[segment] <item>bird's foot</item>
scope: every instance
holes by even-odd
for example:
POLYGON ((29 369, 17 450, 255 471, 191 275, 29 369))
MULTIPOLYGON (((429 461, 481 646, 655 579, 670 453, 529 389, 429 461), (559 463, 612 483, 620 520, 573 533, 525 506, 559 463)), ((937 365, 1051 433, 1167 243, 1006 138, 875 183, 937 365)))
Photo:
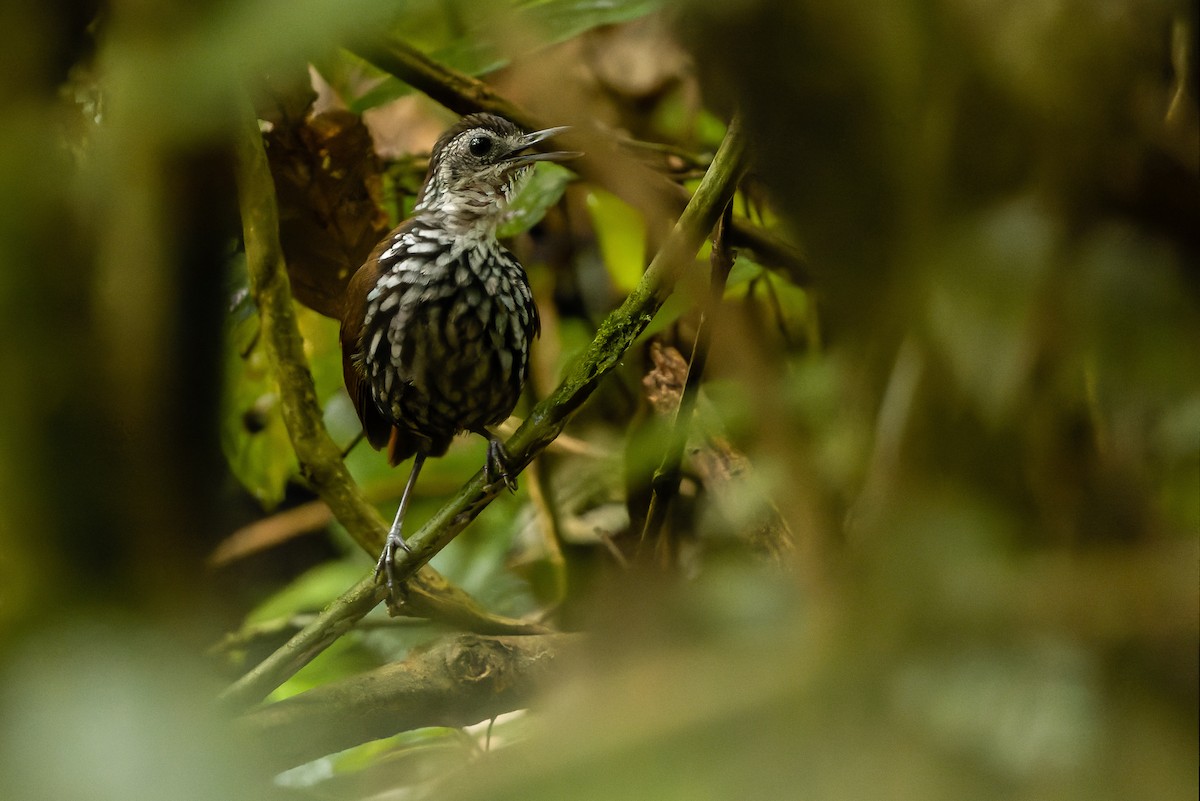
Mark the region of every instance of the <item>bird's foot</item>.
POLYGON ((398 548, 411 554, 411 549, 397 530, 391 530, 388 534, 382 553, 377 563, 375 571, 375 579, 378 580, 381 574, 384 575, 390 598, 396 598, 398 584, 395 574, 394 558, 398 548))
POLYGON ((488 446, 487 457, 484 468, 485 480, 488 486, 493 486, 500 481, 511 491, 515 491, 517 487, 516 478, 509 472, 509 457, 506 450, 500 440, 492 437, 488 437, 488 446))

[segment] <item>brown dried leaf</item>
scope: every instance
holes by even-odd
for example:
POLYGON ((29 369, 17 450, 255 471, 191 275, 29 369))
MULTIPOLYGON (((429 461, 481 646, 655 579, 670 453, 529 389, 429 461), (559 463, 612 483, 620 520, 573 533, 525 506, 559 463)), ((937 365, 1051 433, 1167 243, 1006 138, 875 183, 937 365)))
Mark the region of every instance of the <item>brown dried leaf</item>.
POLYGON ((642 378, 643 386, 649 401, 656 414, 664 416, 673 414, 679 406, 688 371, 688 364, 679 351, 656 340, 650 343, 649 355, 654 367, 642 378))
POLYGON ((325 316, 337 317, 345 284, 389 228, 387 216, 382 206, 381 165, 374 152, 369 132, 358 115, 342 110, 330 110, 303 120, 283 119, 266 134, 268 156, 276 188, 279 212, 281 242, 295 298, 325 316))

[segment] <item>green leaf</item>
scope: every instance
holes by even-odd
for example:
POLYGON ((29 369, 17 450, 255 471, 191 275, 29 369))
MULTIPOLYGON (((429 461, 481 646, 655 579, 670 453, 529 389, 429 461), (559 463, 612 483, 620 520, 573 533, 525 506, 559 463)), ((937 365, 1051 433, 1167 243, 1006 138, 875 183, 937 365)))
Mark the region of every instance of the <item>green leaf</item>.
POLYGON ((727 127, 726 123, 707 109, 695 109, 693 100, 685 91, 677 91, 664 99, 655 110, 653 116, 653 129, 669 141, 691 143, 693 147, 715 151, 724 137, 727 127))
POLYGON ((497 230, 497 235, 501 238, 513 237, 528 230, 541 221, 547 210, 559 201, 574 176, 570 170, 557 164, 543 162, 537 165, 533 175, 521 189, 510 205, 509 212, 504 222, 497 230))
POLYGON ((362 644, 360 637, 351 634, 339 638, 319 654, 308 664, 269 695, 267 700, 272 702, 284 699, 379 666, 380 661, 373 652, 362 644))
POLYGON ((610 193, 597 189, 588 194, 587 206, 605 265, 615 286, 624 293, 629 293, 636 287, 644 271, 646 263, 645 253, 646 233, 644 220, 634 208, 610 193))
POLYGON ((739 255, 730 271, 726 284, 725 298, 745 297, 747 291, 746 284, 764 274, 764 268, 760 265, 743 256, 739 255))
MULTIPOLYGON (((226 323, 225 346, 225 376, 221 415, 221 445, 232 472, 265 509, 272 509, 282 500, 288 482, 298 473, 298 465, 282 416, 275 382, 268 365, 266 355, 257 339, 259 323, 257 313, 246 289, 244 264, 239 262, 231 271, 229 290, 233 300, 226 323)), ((297 304, 297 315, 320 401, 336 397, 342 385, 342 377, 337 323, 297 304)))
POLYGON ((342 389, 344 383, 338 321, 320 314, 298 303, 294 303, 298 325, 305 342, 305 354, 308 360, 319 402, 325 403, 342 389))
MULTIPOLYGON (((522 476, 516 494, 506 493, 495 499, 489 509, 455 540, 454 547, 444 549, 433 558, 431 564, 448 579, 469 593, 487 608, 502 614, 519 617, 529 613, 537 607, 528 582, 510 570, 508 562, 517 532, 525 523, 529 508, 527 485, 532 479, 522 476)), ((477 452, 481 458, 486 450, 481 440, 477 452)))
POLYGON ((224 352, 224 377, 220 416, 220 436, 222 449, 232 473, 266 510, 274 508, 283 498, 287 483, 297 472, 298 466, 281 414, 276 385, 270 372, 265 353, 258 342, 258 317, 248 293, 244 261, 232 265, 228 289, 233 300, 226 322, 224 352))
POLYGON ((363 577, 365 571, 361 561, 352 558, 325 562, 305 572, 262 602, 246 616, 246 624, 253 625, 302 613, 312 612, 323 608, 363 577))
POLYGON ((414 776, 443 777, 454 771, 463 769, 477 754, 472 742, 459 729, 442 727, 428 727, 404 732, 385 739, 362 744, 330 757, 334 772, 340 774, 354 773, 385 763, 389 770, 404 770, 414 776))

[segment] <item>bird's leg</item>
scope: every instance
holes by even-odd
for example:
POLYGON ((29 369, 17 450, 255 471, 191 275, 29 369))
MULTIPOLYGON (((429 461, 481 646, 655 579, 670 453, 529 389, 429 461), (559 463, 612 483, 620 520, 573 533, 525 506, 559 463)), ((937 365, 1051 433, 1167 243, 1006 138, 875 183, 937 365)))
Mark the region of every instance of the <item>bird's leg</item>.
POLYGON ((396 588, 394 557, 398 548, 411 553, 411 549, 402 536, 403 519, 406 511, 411 493, 424 462, 425 454, 417 453, 414 458, 413 465, 401 498, 395 519, 388 533, 384 548, 376 566, 375 575, 376 580, 382 572, 386 578, 386 584, 390 595, 394 596, 396 588))
POLYGON ((481 429, 475 432, 488 439, 488 449, 484 469, 485 481, 489 487, 501 481, 511 491, 515 491, 517 487, 516 478, 509 472, 509 456, 500 439, 493 433, 485 429, 481 429))

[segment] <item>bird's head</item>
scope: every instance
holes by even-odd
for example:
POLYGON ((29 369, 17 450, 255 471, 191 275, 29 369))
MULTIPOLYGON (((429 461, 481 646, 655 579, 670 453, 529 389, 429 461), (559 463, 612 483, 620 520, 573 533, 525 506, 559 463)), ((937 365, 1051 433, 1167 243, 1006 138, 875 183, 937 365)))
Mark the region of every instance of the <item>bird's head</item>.
POLYGON ((492 114, 480 113, 466 116, 443 134, 433 148, 429 170, 417 202, 416 211, 440 211, 469 221, 474 218, 498 218, 504 204, 511 198, 521 179, 536 161, 561 161, 581 155, 572 151, 530 152, 532 147, 567 128, 559 127, 527 133, 507 119, 492 114))

